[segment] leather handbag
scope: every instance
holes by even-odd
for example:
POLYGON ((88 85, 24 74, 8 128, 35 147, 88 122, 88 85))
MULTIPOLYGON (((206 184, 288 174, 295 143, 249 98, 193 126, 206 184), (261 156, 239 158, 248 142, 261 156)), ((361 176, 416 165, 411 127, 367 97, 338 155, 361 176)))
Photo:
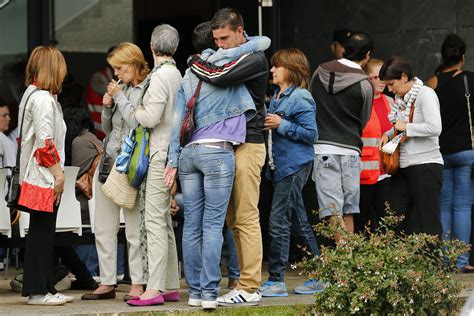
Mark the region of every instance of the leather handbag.
POLYGON ((21 190, 20 175, 20 160, 21 152, 22 130, 26 109, 28 102, 30 98, 35 92, 40 91, 39 89, 34 89, 26 99, 25 106, 23 111, 22 118, 20 126, 20 131, 16 161, 16 165, 12 170, 11 181, 10 179, 9 187, 7 205, 8 208, 22 211, 29 212, 29 209, 19 204, 18 203, 20 195, 21 190))
POLYGON ((100 159, 99 165, 98 168, 98 181, 101 183, 105 183, 107 179, 107 178, 111 171, 114 164, 114 159, 108 154, 106 150, 110 138, 110 134, 108 136, 105 143, 104 144, 103 153, 100 159))
MULTIPOLYGON (((398 170, 399 166, 400 148, 400 144, 406 141, 407 137, 405 132, 405 135, 401 139, 393 153, 391 154, 380 151, 381 160, 384 170, 387 174, 393 175, 398 170)), ((413 123, 413 118, 415 105, 414 101, 410 109, 409 119, 409 123, 413 123)), ((401 133, 395 129, 395 133, 393 138, 399 135, 401 133)))
MULTIPOLYGON (((398 170, 399 166, 400 146, 398 145, 394 152, 391 154, 380 151, 381 159, 384 171, 388 174, 393 175, 398 170)), ((398 136, 398 132, 396 131, 394 136, 398 136)))
POLYGON ((201 89, 202 81, 200 80, 193 95, 187 103, 187 111, 182 123, 180 131, 180 141, 181 147, 184 147, 190 140, 193 133, 195 127, 194 120, 194 108, 201 89))
POLYGON ((96 156, 91 165, 91 167, 76 180, 76 187, 82 191, 86 196, 89 200, 90 199, 92 198, 92 189, 93 177, 96 169, 100 162, 103 155, 103 149, 98 145, 95 142, 91 141, 95 146, 98 152, 97 156, 96 156))

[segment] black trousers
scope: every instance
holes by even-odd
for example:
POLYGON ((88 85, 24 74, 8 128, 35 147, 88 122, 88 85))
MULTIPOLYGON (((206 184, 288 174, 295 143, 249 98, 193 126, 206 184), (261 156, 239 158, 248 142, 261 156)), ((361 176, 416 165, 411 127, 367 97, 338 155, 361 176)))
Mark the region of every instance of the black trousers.
POLYGON ((87 281, 93 278, 92 277, 86 266, 80 259, 75 250, 72 246, 63 246, 59 247, 55 247, 54 252, 57 257, 61 258, 61 263, 65 265, 75 276, 78 281, 87 281))
POLYGON ((44 295, 48 293, 54 294, 57 292, 54 288, 53 279, 54 242, 56 222, 58 207, 55 206, 52 213, 30 210, 30 217, 29 228, 26 241, 23 276, 22 296, 37 295, 44 295))
POLYGON ((440 199, 443 176, 443 165, 434 163, 428 163, 399 169, 396 174, 392 176, 390 203, 391 209, 397 214, 405 216, 405 219, 397 229, 406 233, 425 233, 442 237, 442 227, 440 217, 440 199))
POLYGON ((386 212, 385 210, 386 206, 385 203, 389 201, 390 193, 391 178, 388 177, 372 185, 360 185, 360 224, 356 225, 356 232, 364 231, 365 226, 370 225, 370 231, 373 232, 378 228, 379 221, 384 217, 386 212))

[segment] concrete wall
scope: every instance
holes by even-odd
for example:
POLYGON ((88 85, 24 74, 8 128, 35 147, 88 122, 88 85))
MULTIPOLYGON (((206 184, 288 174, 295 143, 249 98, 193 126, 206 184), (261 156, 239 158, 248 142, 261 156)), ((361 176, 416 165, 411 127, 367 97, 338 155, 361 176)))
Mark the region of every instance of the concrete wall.
POLYGON ((357 31, 365 31, 373 36, 375 44, 373 56, 382 59, 386 59, 393 55, 401 55, 410 59, 415 67, 415 72, 422 80, 430 77, 441 60, 440 49, 443 40, 446 35, 452 32, 459 34, 466 42, 468 46, 468 51, 466 55, 466 69, 474 70, 474 54, 470 54, 469 48, 474 44, 474 0, 401 0, 393 1, 363 0, 357 1, 347 0, 316 1, 312 0, 279 0, 281 11, 281 47, 297 47, 303 50, 310 60, 313 70, 320 63, 332 58, 329 47, 331 43, 333 30, 339 28, 347 28, 357 31))
MULTIPOLYGON (((100 1, 58 29, 56 31, 57 48, 63 51, 72 52, 89 52, 104 53, 112 46, 124 41, 133 41, 133 2, 130 0, 100 0, 100 1)), ((57 2, 60 10, 66 12, 71 0, 63 0, 57 2)))
POLYGON ((3 55, 12 55, 26 53, 27 49, 27 0, 17 0, 10 3, 1 9, 0 10, 0 58, 3 55))

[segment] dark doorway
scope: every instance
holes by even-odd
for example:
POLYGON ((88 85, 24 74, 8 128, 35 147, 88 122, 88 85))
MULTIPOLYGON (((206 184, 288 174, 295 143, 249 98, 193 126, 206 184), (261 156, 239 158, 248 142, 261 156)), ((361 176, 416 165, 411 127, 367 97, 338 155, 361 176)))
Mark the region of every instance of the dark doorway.
POLYGON ((152 31, 158 24, 170 24, 178 30, 180 37, 180 43, 174 58, 178 68, 183 74, 187 67, 186 61, 189 56, 195 53, 191 41, 192 32, 196 25, 202 22, 210 20, 213 14, 213 0, 189 1, 167 1, 167 2, 147 0, 139 0, 134 2, 135 34, 135 43, 142 49, 149 64, 153 66, 153 61, 149 43, 152 31))

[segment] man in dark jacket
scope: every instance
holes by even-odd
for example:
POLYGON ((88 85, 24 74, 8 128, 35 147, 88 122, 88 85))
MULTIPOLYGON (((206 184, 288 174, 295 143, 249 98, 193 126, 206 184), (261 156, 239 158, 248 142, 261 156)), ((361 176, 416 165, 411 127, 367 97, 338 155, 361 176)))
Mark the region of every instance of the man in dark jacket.
MULTIPOLYGON (((370 79, 361 68, 368 60, 373 49, 373 42, 369 35, 364 33, 352 33, 345 45, 344 58, 328 62, 319 66, 313 76, 310 86, 311 92, 318 106, 317 123, 319 131, 319 138, 314 147, 316 156, 314 164, 313 179, 316 184, 316 188, 320 210, 320 218, 330 217, 332 221, 339 221, 346 230, 353 232, 354 228, 353 219, 353 214, 359 213, 360 179, 361 166, 360 157, 363 144, 361 138, 362 131, 370 117, 373 97, 373 87, 370 79)), ((341 237, 336 235, 336 241, 341 237)))
MULTIPOLYGON (((268 74, 268 63, 263 52, 256 52, 251 54, 247 54, 232 62, 220 67, 202 60, 197 56, 193 56, 188 63, 192 71, 203 81, 222 87, 231 86, 244 83, 254 101, 257 113, 251 120, 247 122, 245 143, 238 146, 235 151, 236 171, 234 185, 227 215, 227 226, 233 229, 240 270, 240 279, 235 289, 228 294, 218 298, 219 305, 258 305, 261 298, 259 290, 261 280, 262 250, 262 243, 258 207, 261 170, 265 161, 266 153, 263 130, 266 111, 264 103, 268 74)), ((225 8, 218 11, 212 19, 213 36, 218 47, 226 49, 236 47, 245 42, 243 19, 237 10, 230 8, 225 8)))

